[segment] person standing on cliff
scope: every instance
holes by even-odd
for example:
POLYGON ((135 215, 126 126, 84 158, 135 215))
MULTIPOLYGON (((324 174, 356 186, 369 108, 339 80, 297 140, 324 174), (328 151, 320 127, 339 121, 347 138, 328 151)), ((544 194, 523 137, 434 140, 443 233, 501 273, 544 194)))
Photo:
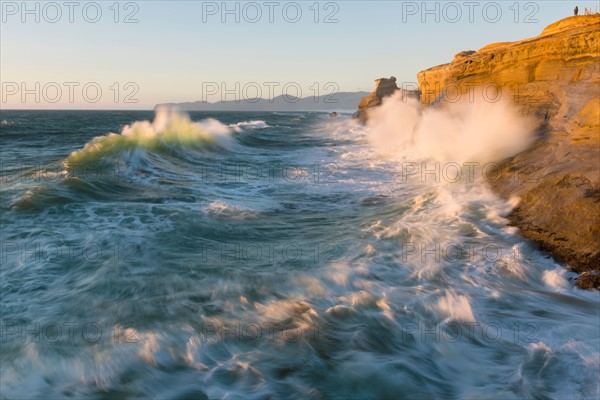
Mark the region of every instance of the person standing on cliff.
POLYGON ((577 16, 578 14, 578 12, 579 10, 577 5, 574 10, 574 15, 577 16))

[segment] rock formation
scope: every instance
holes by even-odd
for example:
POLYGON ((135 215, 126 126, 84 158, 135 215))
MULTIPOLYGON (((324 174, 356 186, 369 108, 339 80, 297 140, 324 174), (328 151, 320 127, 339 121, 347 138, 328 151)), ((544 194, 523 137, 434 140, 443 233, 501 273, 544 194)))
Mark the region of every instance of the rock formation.
POLYGON ((479 50, 459 53, 451 63, 427 69, 418 74, 423 106, 453 101, 462 96, 483 95, 491 102, 500 96, 512 96, 524 114, 535 116, 539 121, 543 136, 533 147, 507 161, 502 167, 500 178, 491 184, 502 197, 518 196, 521 201, 510 217, 511 222, 520 228, 524 236, 533 240, 572 270, 582 274, 577 283, 582 287, 600 287, 600 39, 600 14, 565 18, 547 27, 540 36, 516 42, 492 44, 479 50))
MULTIPOLYGON (((383 102, 383 98, 390 96, 395 93, 399 89, 396 83, 396 78, 393 76, 389 78, 382 78, 375 80, 376 85, 374 91, 368 95, 362 98, 358 106, 358 111, 354 113, 353 118, 357 118, 366 123, 368 109, 378 106, 383 102)), ((405 91, 407 96, 412 96, 418 98, 420 92, 416 91, 405 91)))

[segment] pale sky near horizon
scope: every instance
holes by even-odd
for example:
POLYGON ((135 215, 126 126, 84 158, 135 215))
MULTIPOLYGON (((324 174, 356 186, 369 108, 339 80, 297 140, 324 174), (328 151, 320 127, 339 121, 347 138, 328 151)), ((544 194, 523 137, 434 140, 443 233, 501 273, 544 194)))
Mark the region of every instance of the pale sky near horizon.
POLYGON ((416 72, 451 60, 461 50, 476 50, 493 42, 518 40, 538 35, 547 25, 573 14, 573 7, 597 7, 594 1, 458 1, 454 2, 360 1, 257 1, 253 2, 161 1, 109 1, 40 2, 1 1, 2 17, 0 39, 1 109, 151 109, 156 103, 243 98, 278 96, 285 92, 290 95, 313 96, 318 86, 320 96, 336 91, 372 91, 375 78, 396 76, 399 84, 416 82, 416 72))

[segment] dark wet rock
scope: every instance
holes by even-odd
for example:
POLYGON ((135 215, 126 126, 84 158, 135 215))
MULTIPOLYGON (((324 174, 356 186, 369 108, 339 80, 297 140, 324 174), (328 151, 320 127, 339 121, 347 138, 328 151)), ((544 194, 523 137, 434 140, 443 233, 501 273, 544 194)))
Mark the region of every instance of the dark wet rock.
POLYGON ((600 290, 600 274, 593 272, 585 272, 580 275, 575 284, 579 287, 583 289, 593 289, 600 290))

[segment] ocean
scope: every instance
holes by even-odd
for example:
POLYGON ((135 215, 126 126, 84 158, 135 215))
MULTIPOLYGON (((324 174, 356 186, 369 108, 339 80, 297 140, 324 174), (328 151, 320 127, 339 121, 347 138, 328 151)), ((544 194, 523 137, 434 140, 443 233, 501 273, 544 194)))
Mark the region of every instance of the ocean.
POLYGON ((422 151, 391 158, 380 153, 378 136, 343 112, 336 119, 319 112, 275 113, 193 112, 188 115, 149 111, 1 111, 1 125, 1 344, 0 395, 2 399, 43 398, 272 399, 497 399, 520 398, 554 399, 599 398, 600 388, 599 292, 573 288, 574 275, 526 240, 505 219, 517 200, 503 200, 491 191, 478 169, 466 179, 465 159, 429 158, 422 151))

